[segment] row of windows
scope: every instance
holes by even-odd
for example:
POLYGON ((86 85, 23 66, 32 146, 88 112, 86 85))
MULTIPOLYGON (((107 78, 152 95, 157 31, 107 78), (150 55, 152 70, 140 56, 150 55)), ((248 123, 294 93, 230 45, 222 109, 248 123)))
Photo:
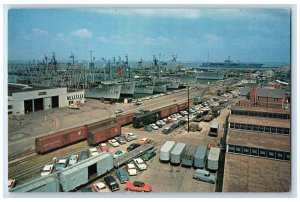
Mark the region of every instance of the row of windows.
POLYGON ((67 100, 71 100, 83 98, 85 96, 82 94, 79 95, 69 96, 68 95, 67 100))
POLYGON ((277 102, 279 101, 279 98, 273 98, 263 97, 259 97, 258 95, 257 99, 260 100, 260 98, 264 98, 268 101, 274 100, 272 101, 277 102))
POLYGON ((265 132, 269 133, 284 134, 290 134, 290 130, 289 128, 273 127, 267 126, 263 126, 247 124, 233 123, 228 123, 230 124, 230 128, 239 129, 254 131, 265 132))
POLYGON ((239 154, 243 154, 251 156, 255 156, 267 158, 273 159, 284 160, 290 161, 290 152, 286 152, 270 150, 266 149, 260 149, 256 148, 248 147, 233 145, 228 145, 228 152, 239 154))
POLYGON ((267 112, 263 112, 249 111, 231 110, 231 114, 239 115, 252 116, 266 117, 271 118, 288 119, 290 119, 290 114, 273 113, 267 112))

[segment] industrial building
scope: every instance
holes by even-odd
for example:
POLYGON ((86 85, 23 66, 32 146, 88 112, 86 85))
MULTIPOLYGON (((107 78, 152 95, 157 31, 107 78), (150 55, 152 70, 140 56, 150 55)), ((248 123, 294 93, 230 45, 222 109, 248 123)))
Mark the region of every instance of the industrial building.
POLYGON ((68 91, 66 87, 64 88, 55 88, 36 86, 31 86, 20 84, 8 84, 8 113, 15 115, 23 115, 26 113, 34 112, 42 110, 46 110, 54 108, 66 107, 76 102, 84 103, 84 90, 73 92, 68 91))
POLYGON ((291 177, 290 166, 291 168, 291 149, 290 110, 258 107, 249 107, 234 106, 231 111, 228 118, 228 128, 226 138, 226 147, 223 185, 222 192, 285 192, 290 191, 291 177))

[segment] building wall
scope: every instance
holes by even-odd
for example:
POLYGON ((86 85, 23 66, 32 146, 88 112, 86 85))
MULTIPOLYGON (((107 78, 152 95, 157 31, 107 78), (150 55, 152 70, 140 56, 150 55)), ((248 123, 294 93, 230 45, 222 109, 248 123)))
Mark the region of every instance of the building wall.
POLYGON ((261 97, 257 97, 257 106, 263 107, 278 108, 283 108, 284 106, 284 99, 280 98, 275 98, 261 97))

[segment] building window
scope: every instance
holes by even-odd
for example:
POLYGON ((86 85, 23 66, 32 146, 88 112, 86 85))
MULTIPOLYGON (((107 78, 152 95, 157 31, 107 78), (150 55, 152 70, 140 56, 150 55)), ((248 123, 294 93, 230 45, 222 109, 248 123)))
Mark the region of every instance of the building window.
POLYGON ((235 146, 235 153, 241 153, 242 151, 241 152, 241 147, 239 146, 235 146))
POLYGON ((268 113, 264 112, 263 113, 263 117, 267 117, 268 115, 268 113))
POLYGON ((280 100, 278 98, 274 98, 274 102, 278 102, 280 100))
POLYGON ((228 150, 230 152, 234 152, 235 151, 235 147, 233 145, 229 145, 228 150))
POLYGON ((230 128, 234 128, 234 123, 228 123, 230 124, 230 128))
POLYGON ((258 154, 258 149, 254 148, 251 148, 251 155, 257 156, 258 154))
POLYGON ((269 126, 265 126, 265 132, 270 132, 270 127, 269 126))
POLYGON ((262 149, 259 149, 259 156, 264 157, 266 157, 266 150, 262 149))
POLYGON ((276 159, 283 159, 284 155, 283 157, 283 152, 276 152, 276 159))
POLYGON ((246 124, 241 124, 241 129, 246 129, 246 124))
POLYGON ((236 129, 240 129, 240 124, 238 123, 236 123, 235 126, 236 129))
POLYGON ((257 125, 253 125, 252 130, 257 131, 258 131, 258 126, 257 125))
POLYGON ((277 128, 277 133, 282 134, 283 132, 283 128, 277 128))
POLYGON ((253 112, 251 110, 249 113, 249 116, 253 116, 253 112))
POLYGON ((278 118, 282 119, 283 118, 283 114, 278 114, 278 118))
POLYGON ((284 134, 290 134, 290 129, 288 128, 284 128, 284 134))
POLYGON ((247 124, 247 126, 246 124, 247 130, 252 130, 252 125, 247 124))
POLYGON ((243 154, 250 154, 250 149, 248 147, 244 147, 243 150, 243 154))
POLYGON ((258 95, 257 100, 260 100, 260 97, 258 95))
POLYGON ((276 133, 276 127, 271 127, 271 131, 272 133, 276 133))
POLYGON ((291 153, 287 152, 285 154, 285 160, 290 160, 290 154, 291 153))
POLYGON ((268 158, 275 158, 275 152, 273 151, 268 151, 268 156, 267 154, 268 158))
POLYGON ((8 109, 13 109, 13 106, 12 105, 8 105, 8 109))
POLYGON ((263 132, 264 130, 264 126, 259 126, 259 131, 263 132))

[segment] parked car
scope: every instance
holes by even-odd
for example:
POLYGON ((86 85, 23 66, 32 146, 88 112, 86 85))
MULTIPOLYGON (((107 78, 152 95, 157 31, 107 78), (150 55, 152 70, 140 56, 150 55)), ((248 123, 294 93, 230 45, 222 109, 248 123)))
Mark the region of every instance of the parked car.
POLYGON ((148 161, 149 160, 155 156, 156 156, 156 154, 155 150, 151 149, 153 150, 149 150, 145 152, 142 156, 142 158, 144 161, 148 161))
POLYGON ((80 160, 82 161, 89 158, 89 151, 85 150, 83 151, 81 151, 80 154, 80 160))
POLYGON ((13 188, 14 188, 16 184, 16 180, 14 179, 9 179, 8 182, 8 191, 9 191, 13 188))
POLYGON ((116 139, 112 139, 108 140, 108 143, 114 147, 118 147, 120 145, 117 141, 116 139))
POLYGON ((150 128, 151 126, 154 130, 158 130, 158 126, 156 124, 152 123, 151 125, 150 123, 150 128))
POLYGON ((153 131, 153 129, 150 125, 146 125, 145 124, 144 129, 149 132, 153 131))
POLYGON ((121 109, 117 109, 115 112, 115 114, 119 114, 123 112, 123 110, 121 109))
POLYGON ((68 166, 71 166, 77 163, 78 161, 78 155, 77 154, 73 154, 73 156, 72 154, 69 160, 68 166))
POLYGON ((68 163, 68 158, 62 158, 64 159, 60 159, 57 163, 55 167, 56 171, 62 170, 63 169, 67 167, 68 163))
POLYGON ((132 141, 132 138, 126 134, 122 134, 121 136, 128 142, 132 141))
POLYGON ((137 166, 140 171, 148 169, 147 168, 147 167, 143 160, 140 158, 137 158, 133 159, 134 164, 137 166))
POLYGON ((127 133, 127 136, 131 138, 132 140, 136 140, 137 138, 137 136, 133 133, 127 133))
POLYGON ((163 134, 167 134, 171 131, 169 127, 167 127, 163 129, 162 132, 163 134))
POLYGON ((162 123, 161 125, 160 121, 156 121, 155 125, 156 124, 160 129, 162 127, 162 123))
POLYGON ((128 182, 125 184, 125 188, 123 189, 127 190, 139 192, 148 192, 152 191, 152 187, 151 184, 138 181, 133 181, 135 182, 128 182))
POLYGON ((118 156, 123 156, 121 155, 125 154, 125 151, 121 150, 117 150, 113 155, 113 157, 114 159, 120 157, 118 156))
POLYGON ((91 148, 89 149, 91 156, 99 155, 97 154, 99 154, 96 148, 91 148))
POLYGON ((143 144, 147 144, 151 143, 151 139, 147 138, 142 138, 141 141, 138 142, 138 144, 143 145, 143 144))
POLYGON ((113 176, 109 175, 109 176, 104 177, 104 180, 105 182, 108 186, 112 192, 116 191, 120 189, 119 186, 119 185, 113 176))
POLYGON ((107 144, 105 143, 101 143, 99 149, 101 150, 99 151, 105 152, 109 152, 109 149, 107 144))
POLYGON ((206 170, 198 169, 197 168, 193 176, 194 179, 200 180, 214 184, 216 183, 216 175, 214 175, 210 174, 210 172, 206 170))
POLYGON ((119 136, 115 137, 115 138, 119 144, 126 144, 126 140, 121 136, 119 136))
POLYGON ((119 179, 121 184, 123 184, 129 181, 129 177, 126 171, 126 170, 119 168, 121 169, 117 169, 116 172, 116 174, 119 179))
POLYGON ((166 124, 170 121, 166 118, 163 119, 163 120, 165 123, 166 124))
POLYGON ((136 143, 132 143, 128 148, 127 146, 127 150, 128 152, 133 150, 134 149, 135 149, 140 146, 142 146, 140 144, 136 143))
POLYGON ((137 175, 137 171, 136 168, 133 163, 128 163, 126 166, 129 176, 137 175))
POLYGON ((54 165, 52 164, 48 165, 45 165, 42 171, 41 176, 46 176, 52 173, 54 169, 54 165))
POLYGON ((111 192, 109 188, 107 188, 107 187, 103 182, 99 182, 92 185, 94 191, 97 192, 105 192, 106 193, 111 192))

